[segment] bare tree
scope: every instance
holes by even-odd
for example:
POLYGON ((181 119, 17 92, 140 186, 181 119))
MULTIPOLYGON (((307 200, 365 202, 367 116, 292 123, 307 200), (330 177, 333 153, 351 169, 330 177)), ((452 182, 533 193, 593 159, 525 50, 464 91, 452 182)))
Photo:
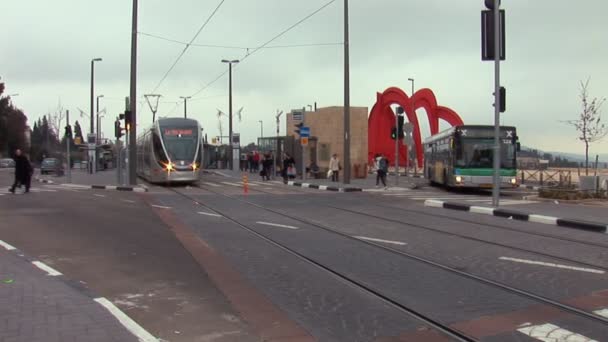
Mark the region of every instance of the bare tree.
POLYGON ((588 175, 589 157, 589 148, 590 144, 600 141, 608 135, 608 127, 601 120, 601 108, 606 99, 590 98, 588 91, 589 79, 585 82, 580 81, 581 91, 579 96, 582 102, 582 111, 578 119, 565 121, 568 124, 574 127, 580 133, 579 140, 584 142, 585 146, 585 174, 588 175))
POLYGON ((58 138, 60 135, 61 124, 62 122, 65 118, 65 111, 60 99, 59 99, 57 107, 54 113, 48 113, 47 117, 48 117, 49 124, 51 129, 58 138))

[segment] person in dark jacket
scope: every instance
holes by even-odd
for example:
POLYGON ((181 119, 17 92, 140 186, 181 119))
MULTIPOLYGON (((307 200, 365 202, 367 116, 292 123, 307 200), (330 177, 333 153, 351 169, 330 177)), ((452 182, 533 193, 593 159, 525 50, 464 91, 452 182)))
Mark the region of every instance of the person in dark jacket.
POLYGON ((25 187, 25 193, 29 192, 31 180, 31 176, 33 172, 33 169, 27 157, 23 155, 20 149, 16 149, 14 158, 15 164, 15 178, 14 183, 9 190, 10 192, 15 193, 15 188, 24 185, 25 187))
POLYGON ((292 157, 287 153, 286 152, 283 161, 283 166, 281 172, 281 174, 283 178, 285 184, 287 184, 288 180, 288 179, 293 177, 293 174, 289 174, 290 167, 291 168, 293 168, 293 172, 295 173, 295 161, 293 157, 292 157))

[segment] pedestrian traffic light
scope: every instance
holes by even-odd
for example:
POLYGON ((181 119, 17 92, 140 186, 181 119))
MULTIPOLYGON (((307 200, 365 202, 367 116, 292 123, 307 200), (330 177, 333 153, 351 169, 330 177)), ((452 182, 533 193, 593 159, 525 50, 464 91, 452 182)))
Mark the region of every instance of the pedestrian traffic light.
POLYGON ((300 129, 303 127, 304 123, 302 122, 299 123, 294 125, 296 128, 294 131, 296 134, 300 135, 300 129))
POLYGON ((397 131, 396 127, 393 127, 391 131, 391 139, 396 140, 397 138, 397 131))
POLYGON ((399 139, 402 139, 404 136, 403 128, 404 124, 404 116, 402 115, 398 115, 398 124, 397 126, 399 139))
POLYGON ((120 139, 122 136, 123 135, 121 125, 120 120, 116 120, 115 123, 115 135, 116 139, 120 139))

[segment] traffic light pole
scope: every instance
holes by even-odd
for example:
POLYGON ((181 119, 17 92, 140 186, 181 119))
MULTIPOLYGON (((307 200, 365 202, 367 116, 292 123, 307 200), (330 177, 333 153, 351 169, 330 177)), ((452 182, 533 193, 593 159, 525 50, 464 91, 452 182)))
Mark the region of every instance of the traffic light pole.
MULTIPOLYGON (((71 183, 71 150, 70 152, 71 146, 70 147, 71 143, 72 140, 70 135, 66 136, 67 154, 67 183, 71 183)), ((69 110, 66 110, 66 117, 67 127, 71 126, 70 125, 69 114, 69 110)))
POLYGON ((132 185, 136 185, 137 181, 136 177, 137 157, 137 151, 135 147, 137 136, 137 105, 137 89, 136 85, 137 79, 137 57, 138 11, 138 0, 133 0, 131 49, 130 102, 131 121, 128 132, 128 146, 129 150, 128 157, 128 168, 127 172, 128 176, 128 184, 132 185))
POLYGON ((494 107, 495 113, 494 117, 495 121, 494 141, 495 145, 494 148, 493 169, 493 189, 492 193, 493 197, 492 203, 495 208, 499 207, 500 189, 500 162, 501 158, 500 143, 500 94, 500 67, 501 49, 500 18, 500 0, 494 0, 494 52, 495 74, 495 98, 494 107))
POLYGON ((400 132, 398 127, 399 123, 399 114, 397 111, 395 114, 395 124, 396 129, 395 144, 395 175, 396 175, 395 180, 397 187, 399 184, 399 132, 400 132))

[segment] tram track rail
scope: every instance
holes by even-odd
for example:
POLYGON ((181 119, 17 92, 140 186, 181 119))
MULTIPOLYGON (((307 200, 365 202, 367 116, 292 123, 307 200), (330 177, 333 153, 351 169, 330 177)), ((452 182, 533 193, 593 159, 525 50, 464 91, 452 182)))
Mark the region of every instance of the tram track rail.
MULTIPOLYGON (((198 205, 222 217, 264 241, 286 252, 311 265, 364 292, 405 313, 413 318, 446 335, 458 341, 478 341, 478 340, 436 320, 406 306, 398 301, 383 294, 381 291, 338 271, 327 265, 301 253, 265 235, 260 233, 255 229, 243 223, 227 214, 223 211, 205 204, 190 195, 169 187, 169 190, 198 205)), ((205 188, 201 186, 197 186, 215 194, 238 200, 239 198, 205 188)), ((245 200, 244 203, 254 204, 245 200)))
MULTIPOLYGON (((387 252, 434 267, 441 270, 514 294, 541 304, 548 305, 592 321, 608 325, 608 318, 606 318, 562 302, 487 278, 463 271, 454 267, 371 241, 358 239, 352 236, 320 223, 301 218, 281 211, 264 206, 236 196, 230 195, 202 186, 198 187, 213 194, 219 195, 251 206, 322 230, 357 243, 371 246, 383 251, 387 252)), ((258 232, 254 229, 232 218, 225 213, 203 203, 191 195, 175 190, 176 193, 191 201, 216 213, 265 240, 335 275, 352 284, 360 287, 399 308, 419 318, 433 326, 441 327, 443 325, 403 305, 394 300, 381 294, 381 290, 372 288, 334 270, 329 266, 320 263, 305 255, 258 232)), ((452 328, 444 326, 440 330, 450 332, 452 328)), ((456 332, 460 338, 471 338, 467 336, 461 336, 456 332)), ((256 189, 252 191, 265 192, 256 189)))

